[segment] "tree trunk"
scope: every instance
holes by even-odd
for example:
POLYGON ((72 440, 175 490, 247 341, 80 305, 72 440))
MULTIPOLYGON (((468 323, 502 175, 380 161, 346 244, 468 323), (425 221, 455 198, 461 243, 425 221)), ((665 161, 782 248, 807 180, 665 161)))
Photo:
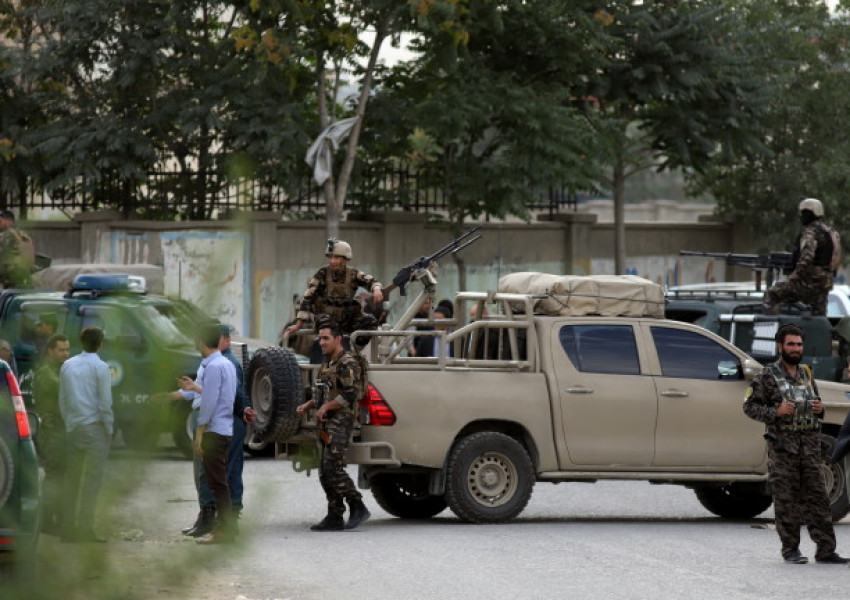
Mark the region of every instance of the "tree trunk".
POLYGON ((613 186, 614 220, 614 252, 615 274, 621 275, 625 274, 626 255, 625 218, 625 165, 622 160, 618 160, 613 168, 612 180, 613 186))

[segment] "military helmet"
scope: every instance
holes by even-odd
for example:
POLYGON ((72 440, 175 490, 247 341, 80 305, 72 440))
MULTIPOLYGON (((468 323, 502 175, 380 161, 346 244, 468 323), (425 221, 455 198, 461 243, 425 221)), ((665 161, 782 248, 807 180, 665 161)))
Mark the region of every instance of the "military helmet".
POLYGON ((822 203, 820 200, 813 198, 806 198, 800 202, 798 209, 800 213, 804 210, 808 210, 812 212, 816 217, 824 217, 824 212, 822 203))
POLYGON ((347 259, 351 260, 353 255, 351 247, 347 242, 339 240, 333 238, 329 238, 325 255, 328 257, 333 256, 341 256, 347 259))

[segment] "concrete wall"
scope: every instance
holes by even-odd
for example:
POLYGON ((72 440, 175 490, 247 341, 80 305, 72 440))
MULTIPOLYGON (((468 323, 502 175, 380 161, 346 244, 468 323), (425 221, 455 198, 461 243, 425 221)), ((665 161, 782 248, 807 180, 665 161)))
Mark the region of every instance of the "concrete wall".
MULTIPOLYGON (((51 256, 56 263, 103 262, 122 264, 151 263, 165 267, 165 293, 192 300, 216 316, 233 324, 239 333, 274 341, 281 328, 293 315, 292 298, 303 291, 309 278, 324 261, 325 222, 283 222, 277 213, 245 213, 230 221, 186 222, 129 221, 110 211, 80 215, 70 222, 29 222, 22 225, 34 235, 37 251, 51 256)), ((466 266, 466 289, 495 290, 500 276, 511 272, 528 271, 581 274, 613 274, 613 223, 598 223, 594 215, 575 213, 533 223, 481 223, 483 238, 460 255, 466 266)), ((682 249, 722 252, 747 252, 745 237, 730 224, 706 222, 698 223, 627 223, 627 270, 665 285, 702 282, 712 277, 718 280, 752 278, 746 270, 727 275, 725 265, 708 259, 684 259, 677 254, 682 249)), ((423 215, 403 213, 374 214, 367 220, 343 221, 340 237, 353 245, 353 265, 375 275, 387 285, 402 266, 445 245, 452 236, 442 228, 428 224, 423 215)), ((457 264, 448 256, 440 262, 438 297, 451 298, 460 287, 457 264)), ((394 292, 391 316, 399 314, 407 301, 394 292)))

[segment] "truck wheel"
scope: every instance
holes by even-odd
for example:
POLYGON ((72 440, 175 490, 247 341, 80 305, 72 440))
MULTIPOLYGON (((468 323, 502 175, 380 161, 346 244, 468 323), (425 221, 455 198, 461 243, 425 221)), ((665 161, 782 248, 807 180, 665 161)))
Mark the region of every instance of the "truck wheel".
POLYGON ((752 489, 748 489, 734 483, 726 485, 698 487, 694 490, 698 500, 709 512, 721 517, 731 519, 749 519, 757 516, 766 510, 772 503, 771 496, 752 489))
POLYGON ((8 447, 2 438, 0 438, 0 509, 4 506, 11 492, 15 477, 15 472, 14 465, 11 453, 8 447))
POLYGON ((295 409, 303 400, 303 389, 300 371, 294 353, 289 349, 277 347, 265 347, 256 351, 250 362, 246 377, 249 402, 257 413, 257 421, 253 423, 254 441, 283 442, 296 433, 300 419, 295 413, 295 409))
POLYGON ((835 438, 828 434, 821 433, 821 444, 824 461, 821 466, 830 507, 833 522, 838 522, 850 513, 850 495, 848 491, 847 472, 850 455, 844 457, 837 463, 829 462, 835 446, 835 438))
POLYGON ((385 474, 374 477, 371 481, 370 486, 375 500, 385 511, 396 517, 404 519, 428 519, 442 512, 448 506, 443 496, 435 496, 428 493, 429 476, 420 474, 385 474))
POLYGON ((495 432, 479 432, 462 439, 452 449, 448 462, 446 492, 445 496, 448 506, 462 520, 479 523, 507 522, 520 514, 530 499, 534 482, 534 468, 528 453, 518 441, 504 434, 495 432))
POLYGON ((175 445, 180 452, 187 458, 193 458, 193 440, 194 432, 192 426, 192 412, 191 405, 182 401, 174 405, 172 428, 172 437, 175 445))

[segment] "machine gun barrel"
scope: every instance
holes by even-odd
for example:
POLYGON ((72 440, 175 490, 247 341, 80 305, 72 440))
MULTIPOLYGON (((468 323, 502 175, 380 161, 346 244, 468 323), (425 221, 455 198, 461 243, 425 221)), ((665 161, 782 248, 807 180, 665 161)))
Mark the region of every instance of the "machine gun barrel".
POLYGON ((480 226, 468 230, 447 244, 430 255, 422 256, 409 264, 401 268, 393 278, 392 283, 382 290, 386 299, 394 289, 398 288, 402 296, 406 296, 406 286, 411 280, 417 270, 427 268, 431 263, 436 261, 450 253, 454 254, 464 249, 481 238, 482 234, 474 235, 480 230, 480 226))
POLYGON ((789 273, 793 270, 793 255, 789 252, 774 252, 764 255, 755 254, 721 253, 681 250, 679 255, 686 256, 697 256, 723 259, 728 265, 748 267, 756 271, 757 290, 761 288, 761 270, 768 270, 767 285, 771 286, 778 272, 789 273))

